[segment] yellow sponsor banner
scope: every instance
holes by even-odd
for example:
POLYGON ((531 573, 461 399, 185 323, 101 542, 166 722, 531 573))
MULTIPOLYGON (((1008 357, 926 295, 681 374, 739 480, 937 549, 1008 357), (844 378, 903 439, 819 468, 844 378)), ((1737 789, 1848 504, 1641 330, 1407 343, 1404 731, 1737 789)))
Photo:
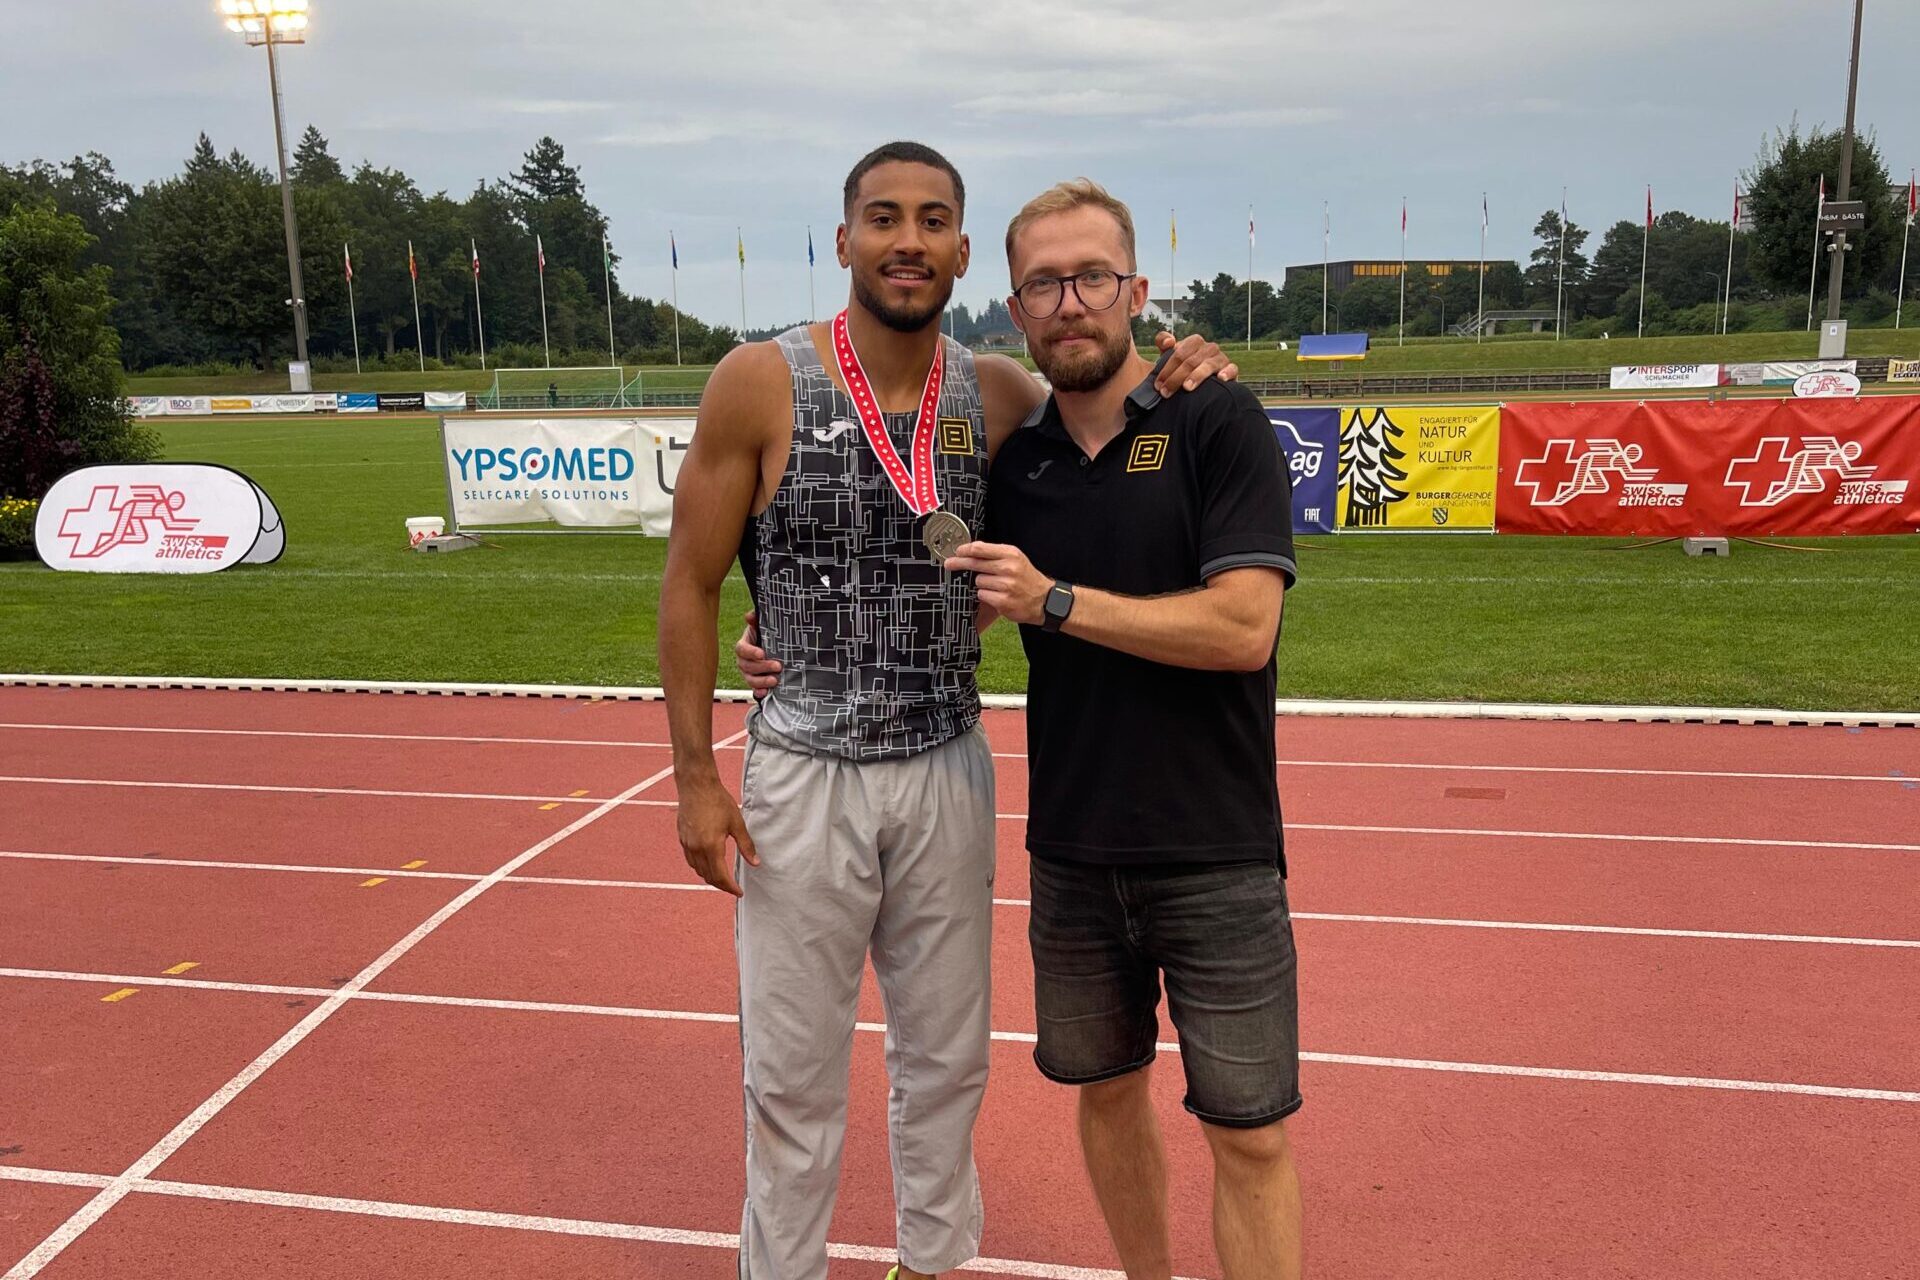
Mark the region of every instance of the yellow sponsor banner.
POLYGON ((1494 528, 1500 410, 1493 406, 1400 407, 1349 407, 1343 411, 1339 463, 1338 529, 1343 532, 1490 530, 1494 528))
POLYGON ((234 398, 216 398, 210 400, 209 408, 213 412, 245 412, 253 410, 255 406, 254 399, 250 397, 234 398))
POLYGON ((1920 360, 1906 360, 1894 359, 1889 362, 1888 382, 1909 382, 1920 383, 1920 360))

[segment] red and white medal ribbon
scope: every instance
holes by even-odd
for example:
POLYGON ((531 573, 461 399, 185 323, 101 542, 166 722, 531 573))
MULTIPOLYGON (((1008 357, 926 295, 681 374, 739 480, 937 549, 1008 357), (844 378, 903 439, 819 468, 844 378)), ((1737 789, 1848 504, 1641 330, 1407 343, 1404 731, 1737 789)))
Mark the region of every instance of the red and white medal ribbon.
POLYGON ((938 407, 944 376, 944 343, 937 344, 922 396, 911 444, 911 470, 901 459, 890 437, 869 383, 848 335, 848 313, 844 310, 833 320, 832 335, 837 363, 869 445, 899 495, 916 515, 927 515, 941 507, 934 462, 934 449, 938 407))

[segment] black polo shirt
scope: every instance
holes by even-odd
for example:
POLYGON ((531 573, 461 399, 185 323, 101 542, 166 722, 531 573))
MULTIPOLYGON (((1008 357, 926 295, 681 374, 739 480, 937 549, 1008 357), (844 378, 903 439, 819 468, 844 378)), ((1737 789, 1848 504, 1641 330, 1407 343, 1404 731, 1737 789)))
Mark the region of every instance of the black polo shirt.
MULTIPOLYGON (((1275 662, 1251 673, 1199 671, 1156 663, 1037 626, 1020 627, 1030 666, 1027 715, 1030 792, 1027 846, 1035 855, 1068 861, 1138 865, 1279 859, 1284 870, 1275 752, 1275 662)), ((986 538, 1019 547, 1049 577, 1132 596, 1164 595, 1200 589, 1210 575, 1235 567, 1270 566, 1295 579, 1289 470, 1273 428, 1255 397, 1241 386, 1214 381, 1162 401, 1149 378, 1128 396, 1124 431, 1091 460, 1071 441, 1051 397, 1000 449, 988 485, 986 538)))

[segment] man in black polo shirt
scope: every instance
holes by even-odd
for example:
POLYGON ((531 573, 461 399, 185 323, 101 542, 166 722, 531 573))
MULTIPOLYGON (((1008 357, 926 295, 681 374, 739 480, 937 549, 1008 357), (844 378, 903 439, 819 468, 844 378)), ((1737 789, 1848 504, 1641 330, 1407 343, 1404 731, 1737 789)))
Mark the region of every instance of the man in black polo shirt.
POLYGON ((1129 1277, 1171 1276, 1164 1155, 1146 1083, 1157 1040, 1161 978, 1181 1044, 1187 1108, 1200 1118, 1215 1159, 1214 1235, 1226 1280, 1275 1280, 1300 1274, 1300 1195, 1282 1119, 1299 1107, 1295 960, 1286 895, 1274 741, 1275 653, 1285 587, 1295 576, 1287 463, 1256 397, 1237 385, 1213 383, 1163 401, 1132 342, 1131 321, 1147 299, 1126 206, 1084 179, 1046 192, 1021 211, 1007 232, 1014 316, 1055 393, 1000 449, 988 488, 986 541, 964 545, 947 567, 974 573, 981 604, 1018 623, 1031 667, 1028 692, 1029 824, 1039 1069, 1054 1080, 1079 1086, 1080 1135, 1092 1184, 1129 1277))

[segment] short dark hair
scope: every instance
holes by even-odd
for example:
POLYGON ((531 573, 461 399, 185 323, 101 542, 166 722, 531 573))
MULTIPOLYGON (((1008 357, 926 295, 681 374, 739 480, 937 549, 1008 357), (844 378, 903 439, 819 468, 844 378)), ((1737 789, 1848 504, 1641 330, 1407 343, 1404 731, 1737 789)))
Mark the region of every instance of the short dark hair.
POLYGON ((940 170, 949 176, 955 193, 957 219, 964 216, 965 194, 964 183, 956 168, 943 155, 926 145, 910 141, 893 141, 874 149, 857 163, 846 178, 843 197, 843 212, 850 218, 861 182, 868 172, 882 164, 897 162, 919 164, 940 170))

